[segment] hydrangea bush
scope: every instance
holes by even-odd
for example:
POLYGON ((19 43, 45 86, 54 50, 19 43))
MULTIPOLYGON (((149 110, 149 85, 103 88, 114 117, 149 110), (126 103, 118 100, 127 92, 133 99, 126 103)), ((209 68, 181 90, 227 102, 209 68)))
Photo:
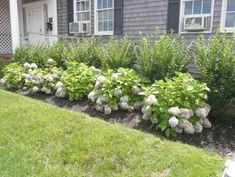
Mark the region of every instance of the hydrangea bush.
POLYGON ((12 63, 3 69, 3 73, 4 77, 0 80, 0 85, 4 87, 5 87, 10 90, 15 89, 19 89, 23 86, 24 82, 24 77, 23 77, 26 70, 21 64, 17 63, 12 63))
POLYGON ((210 106, 204 102, 207 100, 207 93, 209 90, 205 83, 200 83, 191 77, 189 74, 177 73, 177 76, 170 79, 161 80, 154 83, 151 87, 147 88, 145 93, 146 97, 144 101, 144 106, 142 109, 143 114, 143 119, 147 120, 151 120, 154 125, 156 125, 156 129, 160 129, 165 132, 166 136, 173 136, 177 133, 184 133, 188 134, 201 133, 203 128, 210 128, 211 124, 207 117, 210 111, 210 106))
POLYGON ((95 89, 89 93, 88 97, 94 104, 95 102, 95 109, 98 111, 104 112, 106 115, 111 114, 112 111, 116 111, 120 109, 125 110, 132 111, 135 109, 141 109, 142 104, 142 100, 143 98, 138 94, 142 91, 143 85, 143 80, 131 69, 129 69, 119 68, 116 73, 112 70, 107 71, 104 75, 99 76, 96 80, 95 89))
POLYGON ((70 62, 69 61, 67 70, 64 73, 62 77, 63 82, 65 90, 69 97, 70 101, 77 100, 83 98, 88 95, 88 93, 94 89, 96 77, 101 73, 101 71, 92 66, 93 67, 88 67, 86 64, 74 62, 70 62))
POLYGON ((5 75, 1 81, 2 86, 4 86, 8 89, 21 89, 25 91, 28 91, 32 93, 42 92, 48 94, 55 94, 56 92, 56 96, 61 97, 65 97, 65 92, 63 88, 63 85, 61 81, 62 70, 56 67, 56 62, 52 59, 48 59, 48 63, 44 69, 38 68, 38 66, 34 63, 27 63, 27 62, 22 65, 19 63, 13 63, 7 66, 4 72, 5 75))

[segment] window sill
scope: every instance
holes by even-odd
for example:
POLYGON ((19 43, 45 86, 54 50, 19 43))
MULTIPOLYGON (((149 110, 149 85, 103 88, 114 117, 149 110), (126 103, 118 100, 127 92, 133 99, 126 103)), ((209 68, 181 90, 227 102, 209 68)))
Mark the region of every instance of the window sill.
POLYGON ((98 36, 110 36, 114 35, 114 32, 95 32, 95 35, 98 36))
POLYGON ((197 31, 193 32, 187 31, 189 32, 179 32, 179 34, 210 34, 213 32, 211 31, 197 31))

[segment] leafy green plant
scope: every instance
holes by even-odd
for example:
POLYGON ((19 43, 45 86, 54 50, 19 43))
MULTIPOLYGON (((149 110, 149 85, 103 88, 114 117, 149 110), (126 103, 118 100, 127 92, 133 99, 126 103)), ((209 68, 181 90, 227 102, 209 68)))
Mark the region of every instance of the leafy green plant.
POLYGON ((79 40, 75 41, 70 41, 72 42, 67 43, 66 47, 63 52, 63 58, 64 58, 68 61, 76 61, 80 63, 84 63, 90 66, 100 67, 101 66, 101 62, 98 56, 97 57, 96 47, 99 45, 101 45, 99 40, 95 38, 91 37, 93 38, 83 38, 79 40))
POLYGON ((4 68, 7 64, 4 60, 0 58, 0 78, 2 78, 4 74, 3 71, 4 68))
POLYGON ((94 67, 89 67, 86 65, 82 63, 72 62, 70 62, 69 61, 67 70, 64 73, 62 77, 63 77, 63 85, 64 83, 65 90, 69 97, 70 101, 81 99, 85 97, 90 91, 94 89, 95 84, 95 80, 98 75, 100 72, 100 70, 99 70, 94 67))
POLYGON ((25 68, 19 63, 12 63, 8 65, 3 69, 3 72, 4 76, 0 81, 0 85, 4 86, 5 87, 10 90, 14 89, 18 89, 22 87, 24 83, 24 78, 25 68))
POLYGON ((47 62, 49 56, 48 55, 48 45, 46 44, 40 44, 36 45, 23 45, 17 48, 13 55, 14 61, 22 63, 22 64, 26 62, 30 63, 34 63, 38 65, 40 67, 44 67, 47 62))
POLYGON ((206 42, 203 36, 199 37, 196 43, 196 49, 194 53, 194 57, 200 70, 201 76, 202 81, 206 82, 211 91, 209 94, 209 102, 215 109, 220 108, 229 104, 235 91, 235 49, 234 51, 235 43, 235 39, 234 41, 235 36, 230 38, 226 38, 225 34, 221 34, 217 33, 216 35, 212 37, 206 42))
POLYGON ((211 125, 207 117, 210 111, 210 106, 205 103, 207 99, 207 93, 209 89, 205 83, 201 83, 198 81, 192 78, 189 74, 177 73, 178 75, 170 79, 166 78, 163 80, 156 81, 152 86, 146 89, 145 105, 142 110, 144 114, 143 117, 144 119, 149 120, 155 125, 156 125, 156 129, 160 129, 165 132, 167 136, 173 135, 184 132, 190 134, 197 133, 201 133, 203 126, 209 128, 211 125))
POLYGON ((160 35, 160 39, 158 35, 156 38, 149 38, 145 36, 142 36, 139 43, 135 49, 135 54, 137 59, 136 70, 142 75, 148 78, 153 81, 155 80, 162 79, 166 77, 171 77, 175 75, 175 72, 179 72, 184 70, 184 68, 188 63, 187 47, 186 47, 184 42, 182 38, 178 36, 179 37, 174 37, 167 34, 160 35))
POLYGON ((98 111, 104 111, 105 114, 111 114, 112 111, 116 111, 120 109, 132 111, 135 109, 141 108, 142 102, 142 96, 138 95, 142 90, 144 82, 143 81, 133 70, 129 69, 119 68, 116 73, 112 70, 108 70, 103 76, 99 76, 96 80, 96 82, 95 89, 91 92, 89 93, 88 97, 91 101, 95 103, 95 109, 98 111))
POLYGON ((126 37, 122 38, 123 39, 118 40, 111 38, 109 40, 107 44, 101 44, 96 48, 97 54, 101 62, 103 68, 108 69, 116 69, 121 67, 126 68, 130 68, 133 64, 134 59, 133 48, 133 42, 126 37))

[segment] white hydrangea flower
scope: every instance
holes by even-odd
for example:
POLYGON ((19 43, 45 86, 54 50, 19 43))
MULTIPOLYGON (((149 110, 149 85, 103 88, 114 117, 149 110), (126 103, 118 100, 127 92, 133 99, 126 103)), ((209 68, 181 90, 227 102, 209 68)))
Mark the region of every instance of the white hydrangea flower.
POLYGON ((104 108, 104 111, 105 115, 108 115, 112 113, 112 109, 110 107, 106 105, 104 108))
POLYGON ((159 122, 158 118, 150 118, 151 122, 154 124, 158 124, 159 122))
POLYGON ((92 67, 88 68, 94 71, 96 71, 96 68, 94 66, 90 66, 92 67))
POLYGON ((202 119, 203 123, 204 124, 202 124, 204 128, 211 128, 212 126, 212 125, 208 118, 204 118, 202 119))
POLYGON ((22 89, 23 91, 27 91, 28 89, 25 85, 22 89))
POLYGON ((150 116, 152 114, 152 110, 151 106, 146 106, 142 108, 142 112, 147 115, 150 116))
POLYGON ((1 79, 0 80, 0 85, 5 85, 6 81, 7 80, 3 78, 1 79))
POLYGON ((133 106, 129 106, 128 110, 129 112, 133 112, 134 111, 134 107, 133 106))
POLYGON ((98 105, 102 105, 103 103, 101 98, 99 96, 97 100, 96 101, 97 106, 98 105))
POLYGON ((209 104, 205 103, 204 104, 204 108, 207 110, 208 114, 208 116, 211 110, 211 106, 209 104))
POLYGON ((55 86, 55 89, 59 89, 59 88, 63 87, 63 83, 59 81, 58 81, 55 86))
POLYGON ((121 101, 120 106, 123 110, 127 110, 129 107, 128 103, 126 102, 122 102, 121 101))
POLYGON ((206 118, 207 117, 209 112, 208 112, 206 108, 198 108, 196 111, 196 115, 200 118, 206 118))
POLYGON ((180 109, 177 107, 170 107, 172 108, 168 109, 168 112, 173 115, 175 116, 179 116, 180 114, 180 109))
POLYGON ((96 100, 97 96, 96 92, 94 91, 90 92, 88 95, 88 99, 89 99, 93 102, 96 100))
POLYGON ((196 123, 192 126, 194 126, 195 133, 202 133, 203 128, 201 124, 197 122, 198 123, 196 123))
POLYGON ((32 63, 30 66, 30 68, 34 69, 38 67, 35 63, 32 63))
POLYGON ((134 109, 138 110, 142 110, 141 109, 143 105, 141 102, 138 102, 134 104, 134 109))
POLYGON ((102 83, 107 79, 103 76, 99 76, 98 78, 97 76, 96 82, 98 83, 102 83))
POLYGON ((179 123, 179 120, 174 116, 172 117, 168 120, 169 125, 171 128, 175 128, 179 123))
POLYGON ((147 99, 145 100, 145 104, 149 106, 156 105, 158 102, 155 96, 156 95, 149 95, 147 99))
POLYGON ((185 109, 181 108, 180 111, 179 117, 180 115, 180 117, 188 120, 189 119, 194 115, 193 111, 189 109, 185 109))
POLYGON ((113 107, 112 105, 112 109, 115 111, 118 111, 119 109, 118 105, 116 103, 113 107))
POLYGON ((48 75, 47 74, 46 79, 48 82, 53 82, 54 78, 53 79, 52 75, 48 75))
POLYGON ((109 97, 106 95, 104 95, 100 97, 101 101, 105 103, 107 103, 109 101, 109 97))
POLYGON ((121 95, 123 93, 121 89, 120 88, 116 88, 114 91, 114 96, 116 96, 116 97, 121 95))
POLYGON ((55 97, 64 98, 66 96, 66 92, 62 89, 64 88, 59 87, 61 88, 58 88, 55 95, 57 96, 55 97))
POLYGON ((178 126, 176 126, 174 130, 175 130, 175 132, 180 134, 183 133, 183 129, 178 126))
POLYGON ((95 107, 96 111, 98 111, 102 112, 104 108, 104 106, 102 105, 96 105, 95 107))
POLYGON ((113 77, 116 79, 119 79, 117 78, 123 74, 121 73, 113 73, 112 76, 113 77))
POLYGON ((132 91, 134 94, 138 94, 142 91, 141 90, 139 87, 135 86, 132 87, 132 91))
POLYGON ((41 89, 41 92, 46 92, 48 90, 44 85, 41 89))
POLYGON ((50 64, 54 63, 54 60, 51 58, 50 58, 46 61, 50 64))
POLYGON ((24 78, 26 79, 30 79, 31 77, 31 75, 29 74, 24 74, 24 78))
POLYGON ((31 68, 31 65, 30 64, 26 62, 27 63, 24 63, 23 67, 29 69, 31 68))
POLYGON ((143 120, 150 120, 150 119, 149 115, 148 115, 144 113, 142 117, 143 120))
POLYGON ((44 92, 49 95, 50 93, 51 95, 51 90, 49 89, 48 89, 44 92))
POLYGON ((123 102, 128 102, 129 100, 128 96, 124 96, 120 98, 120 102, 122 103, 123 102))
POLYGON ((183 123, 180 125, 179 126, 180 128, 184 128, 183 129, 186 134, 194 134, 195 132, 193 125, 193 124, 188 121, 189 120, 183 119, 183 123))
POLYGON ((35 93, 39 91, 39 88, 36 86, 35 85, 32 89, 33 92, 35 93))

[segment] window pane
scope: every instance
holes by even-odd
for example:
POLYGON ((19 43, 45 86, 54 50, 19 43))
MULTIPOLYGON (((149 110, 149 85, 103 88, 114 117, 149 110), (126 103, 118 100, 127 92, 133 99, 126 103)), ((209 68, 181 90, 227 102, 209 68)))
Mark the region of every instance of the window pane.
POLYGON ((102 0, 97 0, 98 6, 97 4, 98 9, 101 9, 102 7, 102 0))
POLYGON ((193 14, 201 14, 201 9, 202 1, 200 0, 198 1, 194 1, 194 7, 193 14))
POLYGON ((108 0, 103 0, 103 8, 107 8, 108 6, 108 0))
POLYGON ((104 29, 102 30, 106 31, 109 31, 108 24, 109 26, 109 22, 108 21, 104 21, 103 23, 104 25, 104 29))
POLYGON ((80 6, 80 2, 77 2, 77 9, 76 7, 77 11, 80 11, 81 7, 80 6))
POLYGON ((113 20, 114 18, 114 14, 113 10, 109 10, 109 20, 113 20))
POLYGON ((227 13, 226 20, 226 27, 235 27, 235 13, 227 13))
POLYGON ((109 11, 107 10, 102 12, 104 12, 104 19, 102 19, 107 21, 109 18, 109 11))
POLYGON ((203 3, 203 14, 207 14, 211 13, 211 0, 204 0, 203 3))
POLYGON ((109 31, 113 31, 113 21, 109 21, 109 31))
POLYGON ((227 11, 235 11, 235 1, 233 0, 228 0, 227 9, 227 11))
POLYGON ((113 6, 113 0, 108 0, 108 8, 112 8, 113 6))
POLYGON ((192 14, 192 6, 193 2, 185 2, 185 15, 192 14))
POLYGON ((98 22, 98 29, 99 33, 101 31, 103 31, 103 27, 102 29, 103 23, 102 22, 98 22))

